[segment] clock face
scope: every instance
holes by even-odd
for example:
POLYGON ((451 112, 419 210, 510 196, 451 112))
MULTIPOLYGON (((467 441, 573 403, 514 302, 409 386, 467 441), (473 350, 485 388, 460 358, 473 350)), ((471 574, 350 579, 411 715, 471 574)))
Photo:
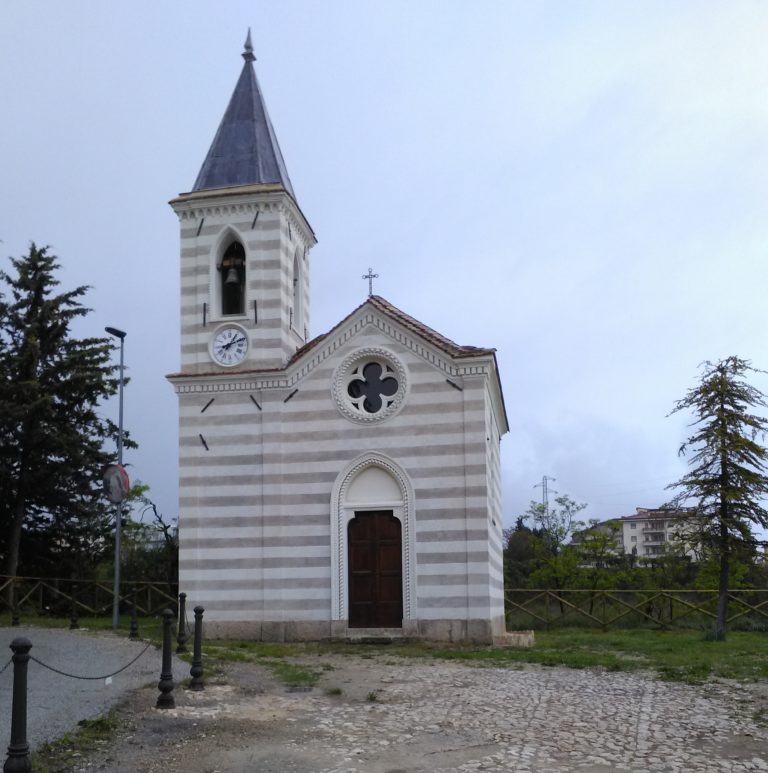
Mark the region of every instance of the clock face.
POLYGON ((240 327, 228 326, 221 328, 215 333, 211 343, 211 353, 214 360, 222 366, 233 366, 241 363, 247 354, 248 346, 248 336, 240 327))

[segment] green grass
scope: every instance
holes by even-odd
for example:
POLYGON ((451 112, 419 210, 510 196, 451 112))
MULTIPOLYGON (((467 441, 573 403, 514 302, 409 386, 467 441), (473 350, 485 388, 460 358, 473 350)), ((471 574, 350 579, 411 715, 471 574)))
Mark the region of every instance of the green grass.
POLYGON ((329 668, 322 657, 331 654, 351 655, 390 664, 397 658, 422 658, 461 661, 471 665, 518 668, 528 663, 549 667, 600 668, 610 671, 651 670, 664 680, 700 683, 714 677, 746 681, 768 679, 768 635, 762 632, 730 632, 726 642, 713 641, 701 631, 664 631, 635 629, 604 632, 584 629, 564 629, 537 633, 535 647, 528 649, 497 648, 482 646, 419 643, 399 645, 293 644, 268 644, 252 642, 207 642, 205 649, 209 655, 219 659, 261 663, 272 669, 282 679, 274 661, 289 659, 295 665, 297 660, 315 674, 315 682, 321 672, 329 668))
POLYGON ((301 654, 302 650, 296 645, 242 641, 205 641, 203 649, 203 659, 220 663, 233 662, 254 663, 268 668, 279 681, 290 688, 315 687, 323 671, 333 670, 332 664, 319 662, 310 664, 296 662, 296 656, 301 654))
MULTIPOLYGON (((288 687, 313 687, 324 672, 333 670, 328 655, 353 655, 390 664, 403 658, 427 658, 460 661, 479 666, 520 667, 527 663, 575 668, 602 668, 610 671, 653 670, 661 679, 697 683, 716 677, 745 681, 768 679, 768 633, 761 631, 730 631, 726 642, 713 641, 704 630, 681 630, 619 629, 607 631, 572 627, 535 632, 536 644, 532 649, 495 648, 480 646, 419 643, 399 645, 291 644, 244 641, 204 641, 204 659, 207 671, 228 662, 256 663, 265 666, 288 687)), ((140 634, 159 643, 160 626, 158 618, 141 618, 139 625, 140 634)), ((51 627, 68 627, 68 619, 41 618, 24 618, 23 623, 51 627)), ((106 618, 84 618, 82 624, 93 630, 111 630, 111 620, 106 618)), ((127 635, 130 621, 124 615, 118 635, 127 635)))
POLYGON ((567 629, 558 631, 536 632, 536 645, 528 650, 469 648, 432 651, 432 657, 466 660, 497 665, 512 663, 535 663, 547 666, 564 666, 574 668, 601 667, 611 671, 652 669, 663 679, 700 684, 711 676, 746 681, 768 678, 768 637, 765 633, 731 632, 726 642, 712 641, 701 632, 683 631, 626 630, 606 632, 567 629))
POLYGON ((78 724, 78 729, 49 744, 45 744, 31 755, 32 763, 32 769, 37 773, 57 773, 63 770, 67 770, 86 753, 108 743, 118 728, 117 712, 113 711, 101 717, 91 720, 81 720, 78 724))

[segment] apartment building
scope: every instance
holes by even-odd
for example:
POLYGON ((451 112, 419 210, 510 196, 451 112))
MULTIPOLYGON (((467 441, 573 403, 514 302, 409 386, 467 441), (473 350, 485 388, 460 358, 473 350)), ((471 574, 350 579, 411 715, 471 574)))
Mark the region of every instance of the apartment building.
MULTIPOLYGON (((685 530, 685 524, 681 523, 681 515, 689 515, 693 508, 675 509, 655 509, 638 507, 636 514, 617 519, 621 526, 621 545, 624 553, 633 553, 642 558, 651 558, 667 552, 672 542, 678 549, 680 545, 679 533, 685 530)), ((694 551, 685 544, 685 554, 695 558, 694 551)))

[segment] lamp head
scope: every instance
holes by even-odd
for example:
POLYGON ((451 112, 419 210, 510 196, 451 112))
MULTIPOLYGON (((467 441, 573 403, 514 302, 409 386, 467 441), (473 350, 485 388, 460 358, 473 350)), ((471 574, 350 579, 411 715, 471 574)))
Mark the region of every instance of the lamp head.
POLYGON ((110 327, 105 327, 105 331, 111 335, 118 337, 122 341, 126 337, 127 333, 123 331, 116 328, 110 327))

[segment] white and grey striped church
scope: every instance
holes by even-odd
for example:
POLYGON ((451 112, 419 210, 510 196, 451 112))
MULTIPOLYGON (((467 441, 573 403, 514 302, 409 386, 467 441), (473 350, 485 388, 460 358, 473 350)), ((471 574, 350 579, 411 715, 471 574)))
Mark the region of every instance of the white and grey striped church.
POLYGON ((326 333, 309 339, 310 251, 317 240, 295 196, 255 73, 249 33, 241 75, 192 190, 170 201, 180 221, 181 320, 181 371, 168 377, 179 397, 180 527, 180 587, 191 605, 204 606, 207 636, 273 641, 342 640, 371 635, 438 640, 491 642, 504 635, 500 439, 508 427, 494 349, 458 345, 374 294, 326 333))

